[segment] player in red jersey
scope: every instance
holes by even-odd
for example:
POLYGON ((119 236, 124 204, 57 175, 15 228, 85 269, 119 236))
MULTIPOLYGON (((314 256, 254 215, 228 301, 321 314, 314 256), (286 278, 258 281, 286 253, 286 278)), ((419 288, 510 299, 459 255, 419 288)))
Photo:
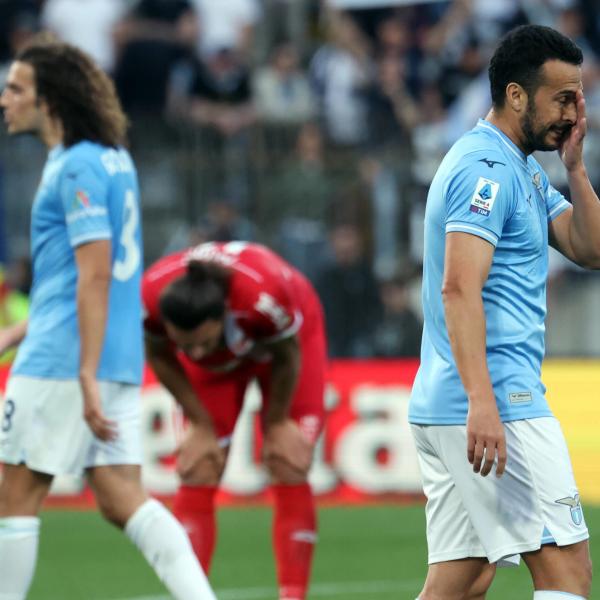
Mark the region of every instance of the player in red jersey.
POLYGON ((194 548, 205 570, 209 569, 216 536, 214 497, 225 466, 229 443, 249 383, 256 378, 261 389, 264 403, 260 415, 263 434, 263 460, 271 478, 275 504, 273 540, 278 575, 280 600, 305 600, 316 534, 316 517, 313 496, 307 480, 315 443, 323 426, 324 414, 323 402, 326 347, 322 310, 316 293, 306 278, 270 250, 258 244, 232 242, 206 244, 162 258, 145 272, 142 287, 146 316, 145 321, 147 358, 157 376, 182 407, 190 423, 178 452, 178 467, 182 481, 175 500, 174 511, 189 532, 194 548))

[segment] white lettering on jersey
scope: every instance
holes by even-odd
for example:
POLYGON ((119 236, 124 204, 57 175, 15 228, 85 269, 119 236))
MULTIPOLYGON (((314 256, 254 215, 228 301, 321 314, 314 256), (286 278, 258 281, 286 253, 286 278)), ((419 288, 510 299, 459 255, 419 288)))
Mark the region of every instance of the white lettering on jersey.
POLYGON ((492 180, 480 176, 476 185, 474 193, 471 200, 470 211, 487 217, 490 213, 492 209, 500 187, 500 184, 492 180))
POLYGON ((291 318, 289 314, 283 309, 269 293, 261 292, 258 299, 254 307, 257 311, 271 319, 278 331, 282 331, 290 324, 291 318))
POLYGON ((117 173, 133 172, 134 168, 131 159, 126 151, 122 150, 110 149, 103 153, 100 158, 106 170, 111 177, 117 173))

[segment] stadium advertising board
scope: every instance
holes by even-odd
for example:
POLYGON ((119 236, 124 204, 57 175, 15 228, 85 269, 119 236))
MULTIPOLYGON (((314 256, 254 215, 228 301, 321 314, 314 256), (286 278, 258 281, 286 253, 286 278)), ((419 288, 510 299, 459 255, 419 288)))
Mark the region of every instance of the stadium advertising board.
MULTIPOLYGON (((330 364, 326 401, 328 409, 327 427, 319 443, 310 481, 321 501, 349 503, 389 500, 405 500, 421 496, 419 468, 407 418, 409 392, 418 365, 416 361, 335 361, 330 364)), ((597 433, 600 420, 600 366, 599 362, 547 361, 543 375, 552 408, 560 420, 567 438, 581 494, 586 501, 600 502, 600 437, 597 433)), ((143 391, 145 459, 144 470, 145 484, 153 494, 169 497, 176 490, 178 482, 174 469, 173 452, 181 425, 181 419, 169 396, 148 371, 143 391)), ((267 477, 259 462, 261 441, 256 415, 261 403, 258 389, 250 388, 235 434, 219 499, 223 504, 264 500, 267 487, 267 477)), ((76 504, 89 501, 90 495, 79 479, 62 477, 57 479, 53 488, 54 502, 76 504)), ((0 372, 2 387, 7 373, 0 372)))

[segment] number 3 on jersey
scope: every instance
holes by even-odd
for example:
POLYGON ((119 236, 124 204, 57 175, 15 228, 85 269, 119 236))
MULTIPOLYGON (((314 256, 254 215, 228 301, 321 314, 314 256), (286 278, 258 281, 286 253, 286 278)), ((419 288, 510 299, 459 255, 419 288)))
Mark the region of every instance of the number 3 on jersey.
POLYGON ((123 253, 119 259, 115 261, 113 269, 113 276, 120 281, 125 281, 134 275, 139 266, 141 258, 141 254, 136 235, 137 229, 139 222, 139 214, 135 194, 132 189, 126 190, 123 212, 124 210, 123 226, 119 244, 123 249, 123 253))

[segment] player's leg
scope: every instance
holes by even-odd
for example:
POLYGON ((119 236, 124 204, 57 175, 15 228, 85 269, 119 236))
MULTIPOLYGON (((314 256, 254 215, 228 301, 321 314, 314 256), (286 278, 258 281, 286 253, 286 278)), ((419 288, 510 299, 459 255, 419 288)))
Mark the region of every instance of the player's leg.
MULTIPOLYGON (((199 464, 196 470, 181 483, 174 500, 173 511, 178 520, 182 523, 189 537, 195 552, 205 571, 209 572, 215 547, 217 533, 215 499, 223 469, 216 471, 213 462, 209 464, 199 464)), ((238 373, 211 373, 196 366, 186 365, 186 371, 189 379, 207 411, 211 415, 217 436, 222 447, 225 460, 220 463, 225 466, 230 439, 243 402, 244 393, 250 375, 243 370, 238 373)))
POLYGON ((553 596, 548 592, 561 592, 561 600, 581 600, 589 597, 592 577, 592 567, 589 551, 588 540, 565 546, 544 545, 539 551, 523 554, 523 558, 531 573, 536 592, 534 600, 550 599, 558 596, 553 596))
POLYGON ((194 554, 187 536, 181 525, 162 504, 148 497, 141 485, 141 439, 139 393, 138 387, 115 383, 101 382, 104 415, 118 424, 118 437, 113 441, 104 443, 93 439, 85 458, 85 463, 88 480, 95 494, 100 510, 105 518, 122 529, 143 554, 173 596, 178 600, 214 600, 215 596, 194 554))
POLYGON ((558 421, 552 417, 521 422, 517 426, 520 433, 521 442, 533 466, 531 476, 536 488, 537 500, 544 526, 543 547, 522 555, 531 573, 537 600, 542 600, 550 591, 563 593, 565 600, 571 595, 575 598, 587 598, 590 592, 592 573, 588 542, 589 536, 583 513, 566 443, 558 421))
POLYGON ((472 558, 459 560, 436 563, 429 566, 427 577, 423 590, 417 600, 484 600, 495 575, 496 566, 490 563, 484 558, 472 558))
POLYGON ((148 497, 141 485, 141 468, 136 465, 107 465, 88 469, 88 480, 93 490, 103 516, 112 523, 122 529, 141 552, 170 592, 178 600, 214 600, 215 596, 194 554, 187 536, 181 525, 169 511, 159 502, 148 497))
MULTIPOLYGON (((308 470, 302 474, 277 460, 267 464, 272 484, 274 503, 273 528, 273 542, 278 578, 280 600, 304 600, 307 594, 314 550, 317 539, 317 519, 315 503, 312 490, 308 482, 308 470)), ((298 425, 313 449, 324 424, 324 391, 326 356, 325 339, 318 322, 312 322, 313 329, 301 333, 301 368, 289 415, 298 425)), ((267 372, 259 377, 264 400, 263 415, 269 402, 269 378, 267 372)))
POLYGON ((4 463, 0 491, 0 600, 21 600, 25 597, 32 580, 36 565, 40 525, 38 514, 42 504, 49 491, 53 476, 67 465, 72 449, 70 443, 77 452, 82 438, 76 432, 77 419, 81 420, 81 407, 76 403, 76 399, 62 383, 13 376, 8 383, 0 431, 0 460, 4 463))
POLYGON ((36 566, 40 523, 38 516, 41 505, 49 490, 52 478, 48 475, 31 471, 24 465, 14 465, 4 464, 0 486, 0 600, 21 600, 25 598, 31 583, 36 566))
MULTIPOLYGON (((460 488, 448 468, 447 462, 453 459, 451 454, 442 460, 433 427, 413 425, 412 429, 416 444, 427 503, 426 507, 428 556, 429 567, 425 585, 417 600, 483 600, 495 576, 496 565, 487 560, 485 551, 475 529, 460 488)), ((466 458, 466 443, 459 439, 461 460, 468 466, 466 458)))

